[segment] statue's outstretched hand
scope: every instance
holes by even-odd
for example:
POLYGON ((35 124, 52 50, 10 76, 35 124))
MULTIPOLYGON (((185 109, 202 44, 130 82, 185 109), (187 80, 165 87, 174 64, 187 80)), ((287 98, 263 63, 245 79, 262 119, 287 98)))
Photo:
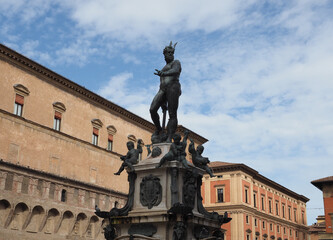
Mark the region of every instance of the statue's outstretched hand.
POLYGON ((153 74, 160 76, 164 75, 163 74, 163 72, 157 69, 154 70, 157 71, 153 74))

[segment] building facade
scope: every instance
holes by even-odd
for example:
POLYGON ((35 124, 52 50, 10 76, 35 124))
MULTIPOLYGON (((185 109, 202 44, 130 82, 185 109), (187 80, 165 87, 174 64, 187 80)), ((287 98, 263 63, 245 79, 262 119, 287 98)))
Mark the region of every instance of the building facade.
POLYGON ((324 216, 320 216, 317 218, 318 222, 310 227, 311 240, 324 240, 333 239, 333 229, 332 231, 333 225, 333 176, 329 176, 331 177, 328 177, 312 181, 311 183, 323 192, 324 211, 325 215, 324 216))
MULTIPOLYGON (((127 175, 113 176, 122 163, 119 157, 127 153, 126 141, 137 143, 137 139, 143 139, 143 144, 150 144, 150 138, 154 128, 153 124, 60 75, 48 69, 1 44, 0 45, 0 204, 0 240, 17 239, 104 239, 101 228, 103 223, 94 216, 94 205, 98 205, 102 211, 106 211, 116 205, 120 207, 125 204, 128 192, 127 175)), ((202 144, 208 140, 191 131, 191 136, 197 144, 202 144)), ((186 129, 180 125, 177 131, 183 134, 186 129)), ((147 155, 147 149, 143 147, 142 159, 147 155)))
POLYGON ((227 230, 225 240, 269 240, 273 239, 282 240, 303 240, 308 239, 308 231, 306 213, 306 203, 309 199, 290 190, 263 176, 253 169, 243 164, 237 164, 221 162, 212 162, 210 166, 217 177, 211 178, 207 175, 203 179, 202 189, 204 202, 206 209, 211 211, 215 211, 221 214, 227 211, 232 219, 231 223, 222 226, 227 230))

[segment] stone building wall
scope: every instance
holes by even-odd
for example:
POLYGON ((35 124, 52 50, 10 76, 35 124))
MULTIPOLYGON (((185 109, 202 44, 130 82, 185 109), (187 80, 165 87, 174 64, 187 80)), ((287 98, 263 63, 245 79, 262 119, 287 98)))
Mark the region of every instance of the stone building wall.
POLYGON ((0 240, 21 239, 80 239, 104 239, 102 227, 104 223, 99 218, 94 215, 94 207, 96 203, 103 212, 118 204, 118 207, 122 207, 126 201, 126 195, 91 184, 87 184, 72 179, 59 177, 59 176, 27 168, 20 165, 8 163, 1 160, 0 163, 0 240))

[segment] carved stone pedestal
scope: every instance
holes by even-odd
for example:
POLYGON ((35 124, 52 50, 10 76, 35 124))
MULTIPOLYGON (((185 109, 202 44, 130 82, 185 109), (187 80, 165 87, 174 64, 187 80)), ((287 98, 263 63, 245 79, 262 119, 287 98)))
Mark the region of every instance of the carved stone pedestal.
POLYGON ((167 143, 162 143, 153 145, 152 153, 146 158, 134 166, 135 173, 129 173, 129 178, 130 186, 128 204, 122 209, 112 209, 110 213, 102 212, 96 212, 100 217, 109 218, 111 225, 106 230, 106 234, 110 233, 106 239, 173 239, 223 239, 221 232, 221 224, 231 220, 224 216, 219 215, 216 213, 209 213, 203 208, 200 187, 201 189, 201 181, 204 170, 195 167, 189 163, 190 168, 186 169, 181 162, 175 161, 169 161, 164 164, 160 168, 156 168, 161 159, 169 150, 171 144, 167 143))

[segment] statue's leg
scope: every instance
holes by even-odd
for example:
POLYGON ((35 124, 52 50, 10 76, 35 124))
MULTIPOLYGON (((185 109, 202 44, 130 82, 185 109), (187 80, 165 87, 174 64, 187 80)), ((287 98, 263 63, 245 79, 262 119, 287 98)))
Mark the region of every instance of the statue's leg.
POLYGON ((124 162, 119 169, 118 172, 114 173, 114 175, 120 175, 123 170, 124 170, 124 162))
POLYGON ((161 106, 163 102, 164 98, 164 92, 161 90, 159 90, 159 91, 155 96, 151 104, 150 109, 151 118, 156 128, 157 133, 159 133, 162 129, 160 124, 160 120, 158 112, 158 110, 161 106))
POLYGON ((178 123, 177 115, 177 111, 179 103, 179 97, 181 93, 180 85, 177 81, 176 83, 174 83, 168 88, 167 93, 168 108, 169 116, 169 120, 167 126, 168 137, 167 141, 170 142, 173 136, 173 135, 176 131, 178 123))
POLYGON ((204 167, 206 171, 210 176, 211 177, 215 177, 215 176, 212 172, 211 167, 210 169, 207 165, 204 167))

